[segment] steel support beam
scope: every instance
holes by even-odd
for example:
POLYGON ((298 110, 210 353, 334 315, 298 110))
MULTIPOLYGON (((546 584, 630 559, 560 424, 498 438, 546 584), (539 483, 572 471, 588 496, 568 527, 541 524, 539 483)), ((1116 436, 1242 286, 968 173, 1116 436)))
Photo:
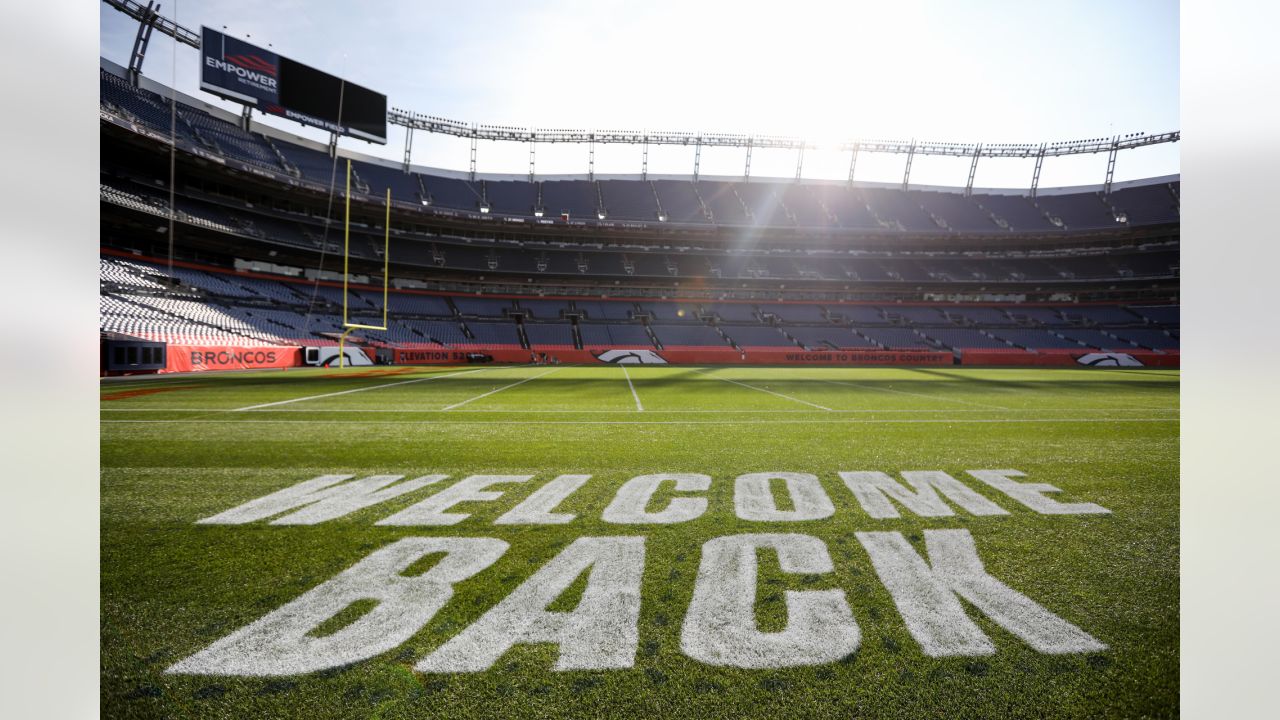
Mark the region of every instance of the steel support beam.
MULTIPOLYGON (((331 159, 336 157, 337 146, 338 142, 338 134, 331 131, 328 144, 328 154, 331 159)), ((245 110, 248 110, 247 106, 245 110)))
POLYGON ((902 184, 902 188, 905 192, 909 186, 909 178, 916 147, 914 140, 913 139, 907 154, 902 184))
POLYGON ((856 142, 852 147, 851 160, 848 175, 848 184, 851 185, 854 183, 854 177, 858 155, 859 146, 856 142))
POLYGON ((137 86, 142 71, 142 67, 152 31, 159 17, 160 5, 149 0, 147 6, 141 11, 141 15, 127 70, 127 78, 132 85, 137 86))
POLYGON ((1035 163, 1030 191, 1031 197, 1036 197, 1038 192, 1038 188, 1043 162, 1045 155, 1045 146, 1042 144, 1035 156, 1035 163))
POLYGON ((744 175, 744 182, 749 181, 753 144, 751 139, 749 137, 746 149, 744 175))
POLYGON ((406 136, 403 163, 403 169, 407 174, 410 170, 411 164, 411 152, 414 129, 412 128, 406 128, 406 136))
MULTIPOLYGON (((489 140, 555 143, 585 143, 593 136, 597 143, 615 144, 704 145, 708 146, 746 148, 749 142, 753 147, 794 150, 818 147, 802 139, 793 137, 711 133, 697 133, 565 130, 526 130, 502 126, 473 125, 393 108, 388 113, 388 123, 408 126, 434 133, 489 140)), ((844 151, 858 147, 860 151, 890 154, 915 154, 972 158, 974 144, 912 141, 851 140, 840 144, 837 149, 844 151)), ((1109 151, 1113 143, 1110 139, 1085 140, 1048 143, 1044 145, 1046 155, 1055 156, 1098 153, 1109 151)), ((1039 144, 985 143, 980 150, 980 157, 1033 158, 1040 148, 1039 144)), ((1153 135, 1131 136, 1118 141, 1119 150, 1180 141, 1180 132, 1173 131, 1153 135)))
MULTIPOLYGON (((157 14, 154 19, 153 24, 156 29, 182 43, 198 49, 200 45, 200 36, 195 32, 157 14)), ((143 22, 146 17, 147 6, 143 5, 135 0, 103 0, 104 3, 139 22, 143 22)), ((154 8, 158 11, 158 5, 154 8)))
POLYGON ((696 139, 695 150, 695 156, 693 174, 693 181, 696 182, 698 181, 700 165, 700 158, 702 142, 701 136, 696 139))
POLYGON ((474 182, 476 178, 477 164, 477 137, 473 135, 470 140, 470 150, 469 173, 469 177, 470 181, 474 182))
POLYGON ((641 180, 647 180, 647 171, 649 147, 648 136, 643 137, 642 163, 641 180))
POLYGON ((1109 151, 1103 194, 1107 197, 1110 193, 1113 182, 1114 172, 1119 147, 1118 142, 1119 138, 1115 137, 1112 141, 1109 151))
POLYGON ((798 151, 797 158, 797 162, 795 174, 795 179, 797 182, 801 180, 805 148, 802 144, 798 151))
POLYGON ((971 196, 976 173, 976 170, 981 153, 982 146, 979 144, 975 146, 966 184, 964 192, 965 196, 971 196))
POLYGON ((529 171, 528 175, 530 184, 531 183, 535 182, 535 169, 536 143, 531 142, 529 145, 529 171))
POLYGON ((594 147, 595 144, 594 135, 591 135, 588 142, 589 150, 588 177, 588 181, 594 181, 594 156, 595 152, 594 147))

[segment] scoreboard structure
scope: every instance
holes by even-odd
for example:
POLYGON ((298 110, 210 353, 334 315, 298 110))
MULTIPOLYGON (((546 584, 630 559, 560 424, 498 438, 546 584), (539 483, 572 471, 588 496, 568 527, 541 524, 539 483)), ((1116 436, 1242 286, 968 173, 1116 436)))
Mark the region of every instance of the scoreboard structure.
POLYGON ((387 103, 384 95, 205 26, 201 30, 201 51, 200 88, 206 91, 257 110, 336 133, 384 145, 387 139, 387 103))

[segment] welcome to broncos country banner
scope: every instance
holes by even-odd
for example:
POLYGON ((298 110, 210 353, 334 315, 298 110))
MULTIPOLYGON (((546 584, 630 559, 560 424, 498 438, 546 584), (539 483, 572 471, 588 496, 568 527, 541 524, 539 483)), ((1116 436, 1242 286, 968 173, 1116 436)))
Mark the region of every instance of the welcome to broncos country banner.
POLYGON ((624 347, 589 347, 582 349, 535 347, 531 350, 516 348, 471 347, 466 349, 394 349, 393 360, 396 364, 457 364, 473 362, 524 363, 540 361, 542 354, 548 359, 564 363, 663 364, 850 365, 953 365, 953 355, 948 352, 922 351, 883 351, 861 350, 837 351, 812 351, 752 348, 742 351, 732 348, 687 348, 663 349, 624 347))

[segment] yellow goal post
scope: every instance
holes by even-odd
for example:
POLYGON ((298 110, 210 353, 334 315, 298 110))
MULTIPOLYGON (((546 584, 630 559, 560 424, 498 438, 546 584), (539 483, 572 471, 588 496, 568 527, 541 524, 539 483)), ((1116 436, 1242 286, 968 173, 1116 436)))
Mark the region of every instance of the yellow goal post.
POLYGON ((349 315, 349 305, 350 223, 351 183, 352 167, 351 160, 347 158, 346 167, 343 273, 343 331, 339 341, 339 360, 340 368, 345 368, 345 340, 353 330, 362 329, 386 331, 387 327, 389 284, 389 250, 391 191, 388 186, 386 193, 386 211, 384 225, 384 245, 383 300, 382 321, 380 325, 363 324, 350 322, 349 315))

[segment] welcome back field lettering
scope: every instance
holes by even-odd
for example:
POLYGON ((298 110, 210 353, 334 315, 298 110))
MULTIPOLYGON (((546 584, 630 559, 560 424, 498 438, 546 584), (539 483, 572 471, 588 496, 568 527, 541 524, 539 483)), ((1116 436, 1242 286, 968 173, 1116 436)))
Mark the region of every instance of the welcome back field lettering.
MULTIPOLYGON (((815 474, 788 472, 750 472, 733 479, 733 512, 746 522, 805 523, 832 517, 838 501, 857 507, 871 526, 854 534, 921 651, 932 658, 994 654, 996 645, 965 611, 962 600, 1038 652, 1049 654, 1097 652, 1107 645, 987 572, 968 529, 925 529, 923 554, 900 532, 873 529, 875 524, 908 514, 926 518, 1009 515, 1011 503, 1045 516, 1106 515, 1111 511, 1095 503, 1057 501, 1057 486, 1027 481, 1020 470, 966 470, 970 483, 938 470, 887 472, 858 470, 835 472, 847 493, 833 500, 815 474)), ((417 662, 415 669, 432 674, 489 670, 507 650, 521 643, 553 643, 559 650, 555 670, 603 670, 633 668, 638 646, 647 537, 628 533, 638 527, 660 528, 695 520, 708 511, 712 476, 696 473, 654 473, 624 481, 600 513, 602 522, 619 526, 619 535, 578 537, 469 626, 417 662), (585 574, 585 588, 573 611, 547 610, 585 574)), ((311 673, 364 660, 399 646, 424 627, 451 599, 455 586, 488 570, 511 546, 498 537, 404 537, 379 548, 333 578, 169 668, 170 673, 257 676, 311 673), (376 602, 375 607, 335 632, 319 636, 313 631, 355 603, 376 602), (427 571, 409 577, 403 572, 429 554, 440 557, 427 571)), ((743 668, 775 668, 836 662, 859 650, 862 636, 843 589, 789 590, 785 592, 786 626, 778 631, 760 631, 755 618, 760 553, 772 553, 783 574, 811 577, 833 573, 836 567, 824 541, 800 531, 726 534, 703 542, 692 598, 679 631, 681 652, 694 660, 712 665, 743 668)), ((375 522, 377 526, 438 528, 461 524, 471 516, 457 505, 500 501, 506 488, 533 481, 535 474, 473 474, 446 485, 449 475, 331 475, 313 478, 197 521, 200 525, 235 525, 265 521, 277 526, 318 525, 429 488, 444 488, 375 522)), ((592 479, 590 474, 559 474, 494 520, 494 526, 571 525, 579 516, 557 509, 592 479)))

